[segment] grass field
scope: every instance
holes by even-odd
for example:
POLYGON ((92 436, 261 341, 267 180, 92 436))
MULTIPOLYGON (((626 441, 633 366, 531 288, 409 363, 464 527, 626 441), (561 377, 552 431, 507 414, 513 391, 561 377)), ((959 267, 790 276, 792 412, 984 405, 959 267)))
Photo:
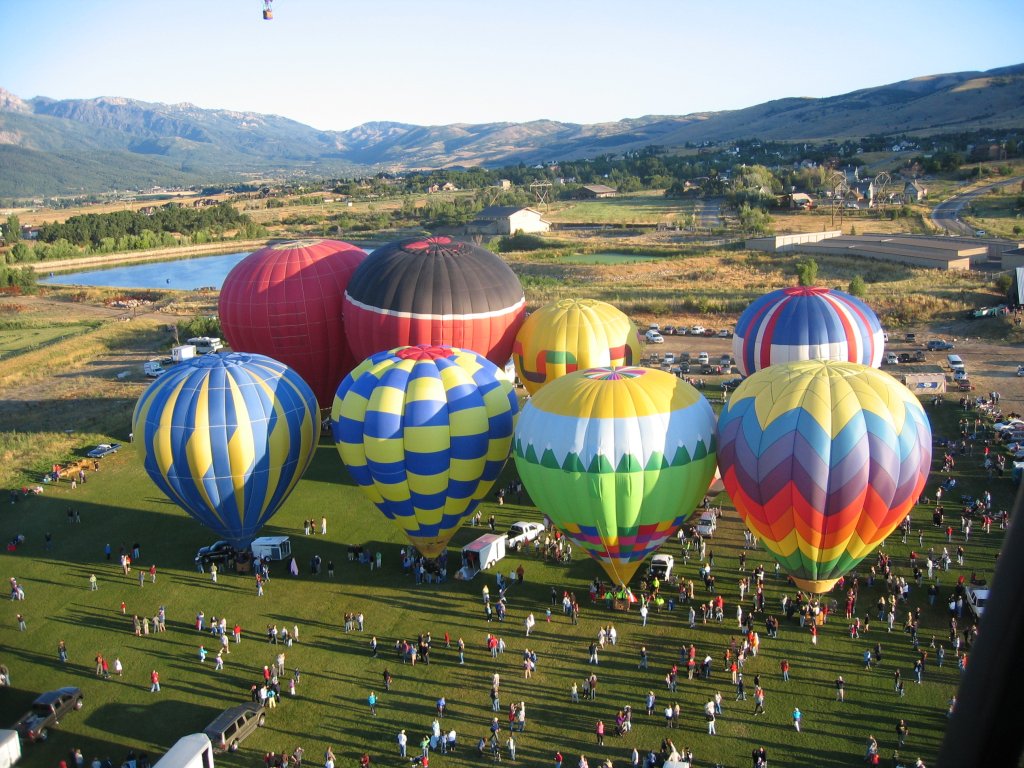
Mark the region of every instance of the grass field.
MULTIPOLYGON (((523 564, 526 584, 511 589, 506 623, 486 624, 479 595, 484 582, 495 588, 492 572, 469 583, 417 586, 399 569, 400 534, 347 482, 334 448, 325 439, 309 472, 264 533, 291 534, 302 574, 294 579, 278 565, 262 599, 248 577, 222 573, 217 584, 192 569, 194 550, 215 538, 162 497, 144 474, 136 446, 126 446, 74 491, 65 483, 6 508, 1 524, 5 541, 21 533, 27 542, 5 558, 7 574, 25 584, 26 602, 6 602, 0 621, 0 660, 10 668, 13 686, 0 695, 0 723, 14 722, 38 691, 75 684, 86 692, 85 710, 68 716, 45 744, 25 746, 24 766, 53 766, 76 746, 86 755, 122 760, 129 748, 158 755, 182 735, 200 730, 223 708, 247 699, 249 687, 279 651, 263 639, 268 624, 300 627, 300 642, 287 651, 286 668, 303 672, 297 695, 269 714, 268 724, 218 764, 253 767, 267 751, 283 752, 302 744, 311 765, 332 745, 341 765, 352 765, 364 750, 379 764, 399 764, 393 738, 400 728, 407 729, 412 747, 429 728, 437 696, 445 694, 451 711, 444 724, 459 732, 459 750, 436 761, 456 768, 481 764, 474 747, 490 721, 489 687, 493 671, 502 674, 500 723, 511 701, 527 702, 528 728, 518 739, 518 764, 545 765, 559 748, 574 765, 578 753, 624 765, 630 747, 657 749, 664 736, 694 751, 699 765, 747 766, 751 749, 763 743, 774 766, 841 766, 859 761, 868 734, 876 735, 887 758, 893 749, 895 718, 906 717, 912 731, 905 755, 935 760, 944 728, 946 707, 959 678, 950 653, 942 670, 930 660, 923 686, 911 682, 912 648, 900 621, 891 635, 876 620, 865 639, 850 640, 841 617, 833 617, 813 647, 806 632, 777 612, 786 581, 768 575, 766 606, 783 620, 779 640, 762 639, 762 653, 745 665, 749 692, 758 673, 767 695, 767 715, 754 720, 752 699, 738 703, 720 661, 730 638, 738 636, 734 615, 742 525, 727 504, 719 531, 710 543, 720 590, 726 598, 726 621, 688 628, 683 610, 655 614, 643 629, 636 614, 614 613, 587 601, 587 585, 601 570, 589 560, 559 566, 513 555, 501 563, 504 572, 523 564), (232 646, 223 673, 197 660, 199 644, 216 648, 213 638, 197 633, 192 625, 199 610, 243 626, 244 642, 232 646), (711 681, 682 681, 676 695, 666 692, 663 677, 685 644, 716 658, 711 681), (391 651, 395 640, 432 632, 436 650, 431 665, 403 666, 391 651), (613 724, 616 711, 627 703, 634 708, 634 732, 595 748, 593 728, 597 718, 613 724), (574 591, 583 605, 581 623, 575 628, 556 610, 551 624, 543 620, 551 588, 574 591), (141 546, 140 566, 159 568, 156 585, 121 574, 117 561, 118 550, 141 546), (161 605, 167 607, 168 633, 135 638, 129 618, 136 612, 152 616, 161 605), (596 669, 587 664, 587 645, 609 621, 618 627, 619 646, 607 649, 596 669), (706 735, 700 707, 718 689, 726 701, 716 737, 706 735), (595 702, 569 703, 568 688, 593 671, 600 677, 599 696, 595 702), (346 559, 349 544, 383 552, 383 570, 372 572, 346 559), (93 674, 96 653, 124 662, 124 678, 104 681, 93 674), (503 635, 509 651, 493 662, 482 648, 488 631, 503 635), (310 576, 307 564, 314 553, 336 564, 336 578, 310 576), (680 730, 666 731, 660 707, 678 700, 683 713, 680 730), (538 669, 531 681, 522 678, 520 653, 525 646, 539 653, 538 669), (469 646, 464 668, 440 641, 446 631, 469 646), (346 634, 340 626, 344 612, 364 612, 367 632, 346 634), (302 536, 302 518, 329 518, 328 536, 302 536), (863 670, 861 654, 878 640, 885 648, 877 669, 863 670), (540 617, 534 638, 523 638, 522 619, 530 611, 540 617), (896 698, 891 675, 899 667, 908 685, 906 698, 896 698), (642 701, 649 688, 659 697, 656 717, 646 717, 642 701), (847 702, 835 703, 833 681, 840 672, 847 682, 847 702), (803 733, 795 734, 788 716, 795 705, 805 713, 803 733), (652 652, 649 672, 636 670, 640 643, 652 652), (378 718, 370 718, 365 699, 372 689, 380 697, 378 718), (56 644, 63 638, 71 652, 67 666, 57 661, 56 644), (160 670, 163 691, 149 693, 149 670, 160 670), (783 657, 792 664, 791 682, 782 683, 777 666, 783 657), (367 649, 371 633, 381 642, 381 658, 371 659, 367 649), (396 678, 391 693, 380 690, 385 668, 396 678), (82 515, 78 525, 66 523, 69 505, 82 515), (15 613, 24 613, 28 631, 16 631, 15 613), (87 589, 91 572, 100 579, 98 592, 87 589), (45 532, 54 533, 53 550, 43 549, 45 532), (113 546, 113 562, 102 556, 107 542, 113 546)), ((944 595, 960 574, 989 577, 1002 536, 995 530, 972 538, 965 567, 941 574, 944 595)), ((891 537, 887 545, 898 572, 909 576, 907 553, 945 545, 923 507, 914 513, 924 544, 891 537)), ((991 487, 997 507, 1008 506, 1015 490, 1008 479, 985 483, 976 458, 962 460, 957 468, 965 493, 991 487)), ((923 589, 914 588, 907 610, 921 608, 924 641, 945 639, 946 611, 928 605, 923 589)), ((518 519, 539 519, 530 506, 485 504, 482 515, 496 514, 499 531, 518 519)), ((950 434, 960 412, 948 405, 930 413, 937 434, 950 434)), ((683 564, 679 544, 666 544, 683 576, 697 581, 697 560, 683 564)), ((861 588, 858 614, 866 615, 881 592, 880 585, 861 588)), ((463 528, 452 542, 460 547, 486 529, 463 528)), ((771 570, 768 556, 750 552, 748 568, 763 560, 771 570)))
POLYGON ((670 222, 693 213, 695 208, 695 201, 666 198, 658 191, 647 193, 590 201, 561 202, 553 204, 551 208, 544 216, 549 221, 560 223, 609 224, 628 225, 653 225, 670 222))

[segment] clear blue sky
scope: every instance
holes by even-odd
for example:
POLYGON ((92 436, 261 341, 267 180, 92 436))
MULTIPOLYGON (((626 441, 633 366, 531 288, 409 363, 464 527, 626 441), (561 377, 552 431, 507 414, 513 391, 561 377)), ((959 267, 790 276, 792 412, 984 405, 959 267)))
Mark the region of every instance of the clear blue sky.
POLYGON ((844 2, 727 0, 274 0, 274 21, 263 22, 261 0, 0 0, 4 44, 0 68, 0 86, 21 97, 83 98, 112 96, 282 115, 321 129, 343 130, 373 119, 428 124, 549 119, 585 123, 642 116, 733 109, 788 96, 822 97, 924 75, 994 68, 1024 62, 1024 8, 1018 0, 844 2))

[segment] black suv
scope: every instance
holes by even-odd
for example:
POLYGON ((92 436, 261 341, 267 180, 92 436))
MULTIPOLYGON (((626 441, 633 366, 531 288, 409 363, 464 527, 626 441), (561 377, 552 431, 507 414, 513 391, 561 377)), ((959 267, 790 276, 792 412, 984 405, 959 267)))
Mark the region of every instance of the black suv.
POLYGON ((208 546, 201 547, 197 552, 195 559, 196 564, 202 564, 204 567, 214 563, 221 565, 226 564, 236 559, 238 553, 228 541, 220 540, 208 546))

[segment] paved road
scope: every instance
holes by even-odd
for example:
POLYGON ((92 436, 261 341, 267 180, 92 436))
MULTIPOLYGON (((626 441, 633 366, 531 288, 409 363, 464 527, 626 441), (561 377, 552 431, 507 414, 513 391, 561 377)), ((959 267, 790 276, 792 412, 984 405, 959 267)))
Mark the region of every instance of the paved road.
POLYGON ((964 208, 975 198, 989 193, 1002 186, 1019 185, 1024 177, 1015 177, 1006 180, 984 186, 965 193, 956 195, 936 205, 931 214, 932 223, 937 227, 952 235, 974 235, 974 229, 960 219, 960 215, 964 208))

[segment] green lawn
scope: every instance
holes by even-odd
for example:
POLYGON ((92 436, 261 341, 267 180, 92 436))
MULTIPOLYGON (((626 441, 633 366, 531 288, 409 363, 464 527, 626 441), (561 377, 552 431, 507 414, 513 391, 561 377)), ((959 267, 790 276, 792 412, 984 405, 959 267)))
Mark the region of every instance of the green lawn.
MULTIPOLYGON (((47 487, 43 494, 5 507, 0 536, 25 535, 26 544, 5 557, 6 573, 25 584, 26 602, 6 602, 0 621, 0 661, 11 668, 13 686, 0 694, 0 723, 13 723, 38 692, 62 685, 79 685, 86 694, 86 708, 67 717, 44 745, 26 745, 23 766, 54 766, 76 746, 86 755, 122 761, 128 748, 159 755, 181 735, 201 730, 222 708, 247 699, 249 687, 278 652, 263 639, 267 624, 299 625, 301 642, 287 652, 287 667, 303 671, 297 697, 269 713, 268 725, 217 764, 254 767, 267 751, 289 751, 301 743, 311 765, 321 765, 323 751, 332 744, 341 766, 351 766, 364 749, 380 764, 398 765, 394 734, 406 727, 411 747, 428 730, 440 693, 450 701, 446 725, 459 731, 459 752, 435 760, 441 767, 480 765, 474 746, 490 721, 489 686, 493 670, 502 673, 500 722, 504 723, 510 701, 527 702, 528 728, 518 740, 518 763, 533 766, 548 765, 557 747, 573 767, 579 753, 625 765, 629 747, 657 748, 665 735, 694 751, 699 765, 747 766, 751 749, 763 743, 774 766, 846 766, 859 762, 868 733, 878 737, 887 760, 893 750, 895 718, 906 717, 912 732, 904 755, 934 762, 945 725, 946 704, 959 679, 951 653, 941 671, 931 662, 921 687, 911 681, 913 652, 906 634, 887 634, 876 621, 866 639, 850 640, 841 616, 824 629, 817 645, 783 615, 779 640, 762 639, 762 653, 747 663, 748 701, 738 703, 721 666, 722 652, 736 632, 735 605, 742 526, 730 509, 711 543, 720 590, 726 595, 726 622, 688 629, 683 610, 658 614, 642 629, 637 614, 612 613, 588 603, 587 585, 601 570, 589 560, 560 566, 512 556, 501 564, 506 572, 523 563, 527 583, 509 591, 509 616, 504 625, 484 622, 479 592, 484 582, 495 588, 493 573, 472 582, 417 586, 399 570, 400 534, 346 481, 334 447, 324 441, 310 470, 266 533, 290 533, 303 574, 293 579, 279 566, 260 599, 250 578, 222 573, 218 585, 192 568, 194 549, 216 538, 164 499, 144 474, 134 445, 106 459, 83 487, 47 487), (198 610, 242 624, 242 645, 233 645, 223 673, 197 661, 199 644, 216 645, 192 626, 198 610), (611 622, 619 629, 619 645, 601 654, 597 702, 569 703, 569 686, 589 674, 586 648, 601 626, 611 622), (666 693, 663 677, 685 643, 716 658, 711 682, 682 680, 676 695, 666 693), (392 653, 394 641, 430 631, 437 648, 431 665, 403 666, 392 653), (584 608, 578 628, 557 612, 550 624, 543 620, 551 586, 576 592, 584 608), (596 749, 593 728, 598 717, 611 725, 620 706, 633 706, 635 730, 596 749), (648 689, 683 707, 682 728, 669 734, 660 714, 647 718, 642 701, 648 689), (141 544, 141 566, 158 566, 156 585, 120 574, 118 548, 141 544), (154 615, 162 604, 167 609, 168 633, 135 638, 130 621, 133 611, 154 615), (707 736, 700 708, 714 690, 722 690, 726 706, 715 737, 707 736), (346 547, 353 543, 383 552, 384 568, 374 572, 347 560, 346 547), (124 678, 102 681, 92 673, 96 653, 123 660, 124 678), (509 651, 494 663, 483 648, 486 632, 502 633, 509 651), (753 676, 759 673, 767 694, 767 716, 753 719, 753 676), (307 564, 313 554, 336 563, 336 578, 309 576, 307 564), (885 648, 879 669, 862 670, 861 653, 878 639, 885 648), (524 681, 520 667, 523 646, 538 650, 539 662, 534 679, 524 681), (326 514, 329 536, 304 537, 300 521, 326 514), (446 631, 468 643, 466 666, 439 642, 446 631), (367 632, 344 634, 341 620, 345 612, 364 612, 367 632), (539 617, 535 637, 523 638, 522 619, 530 610, 539 617), (650 672, 637 671, 637 649, 642 642, 651 650, 650 672), (835 703, 833 681, 840 672, 847 681, 847 703, 835 703), (896 699, 891 676, 897 667, 903 671, 908 695, 896 699), (794 733, 789 714, 797 704, 804 713, 803 733, 794 733), (378 718, 370 718, 365 699, 372 689, 379 695, 378 718), (57 661, 56 644, 63 638, 71 652, 68 666, 57 661), (792 662, 791 683, 781 682, 778 667, 782 657, 792 662), (149 671, 160 670, 163 691, 149 693, 149 671), (385 667, 396 677, 391 693, 380 691, 385 667), (368 657, 370 633, 380 640, 381 658, 368 657), (65 522, 69 504, 81 513, 81 525, 65 522), (17 632, 15 614, 25 614, 28 631, 17 632), (43 550, 44 532, 54 533, 54 550, 43 550), (88 576, 95 571, 100 590, 88 591, 88 576), (108 541, 114 549, 113 563, 102 556, 108 541)), ((972 536, 965 568, 942 574, 943 590, 972 569, 989 578, 1002 534, 972 536)), ((910 607, 923 606, 925 640, 944 637, 948 617, 915 587, 910 607)), ((484 516, 496 514, 500 530, 519 519, 538 519, 531 507, 485 505, 484 516)), ((965 491, 979 493, 986 484, 975 460, 965 459, 957 465, 965 491)), ((960 412, 950 404, 934 412, 937 433, 949 434, 960 412)), ((925 548, 943 545, 924 508, 917 513, 925 548)), ((893 535, 887 544, 900 573, 908 574, 908 546, 893 535)), ((769 575, 766 605, 775 614, 786 583, 769 575)), ((1010 506, 1014 489, 1008 479, 991 484, 997 506, 1010 506)), ((686 577, 697 579, 697 562, 682 565, 678 543, 666 545, 686 577)), ((858 613, 868 612, 880 592, 863 586, 858 613)), ((464 528, 452 542, 461 547, 485 529, 464 528)), ((751 553, 749 567, 763 558, 751 553)))
POLYGON ((0 327, 0 355, 5 355, 41 346, 82 333, 95 327, 89 324, 75 324, 42 325, 37 326, 6 328, 0 327))
POLYGON ((671 222, 692 213, 695 205, 694 201, 665 198, 659 193, 655 194, 625 196, 589 201, 576 201, 566 204, 560 203, 550 211, 545 213, 545 218, 552 222, 565 223, 610 224, 636 225, 640 224, 653 225, 664 222, 671 222))

